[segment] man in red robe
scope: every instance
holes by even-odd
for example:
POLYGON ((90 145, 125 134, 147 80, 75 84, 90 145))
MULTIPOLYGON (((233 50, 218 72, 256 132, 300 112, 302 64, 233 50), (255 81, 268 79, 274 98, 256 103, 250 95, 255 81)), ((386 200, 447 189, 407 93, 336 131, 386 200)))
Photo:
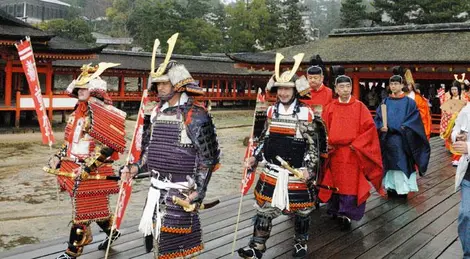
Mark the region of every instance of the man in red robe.
POLYGON ((342 75, 336 78, 335 91, 340 97, 326 107, 322 116, 324 120, 329 134, 328 139, 329 153, 322 184, 338 187, 340 190, 334 193, 321 188, 319 196, 322 201, 328 201, 328 214, 339 219, 343 230, 349 229, 352 220, 359 220, 363 217, 365 210, 365 204, 371 188, 369 181, 381 195, 385 193, 382 189, 382 180, 383 170, 379 139, 375 124, 369 111, 364 104, 351 95, 352 89, 352 81, 350 77, 342 75))
POLYGON ((312 66, 307 69, 307 78, 309 83, 310 89, 310 93, 311 99, 307 100, 302 101, 313 109, 315 114, 321 115, 323 110, 333 99, 333 94, 332 90, 323 84, 324 77, 323 70, 320 66, 312 66))

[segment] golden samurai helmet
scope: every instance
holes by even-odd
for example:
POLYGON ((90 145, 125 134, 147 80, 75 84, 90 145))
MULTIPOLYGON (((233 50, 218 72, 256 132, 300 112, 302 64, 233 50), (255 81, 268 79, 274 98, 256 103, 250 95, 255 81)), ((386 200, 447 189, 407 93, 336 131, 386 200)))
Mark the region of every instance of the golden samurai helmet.
POLYGON ((291 70, 288 70, 280 74, 280 66, 281 62, 285 57, 280 53, 276 53, 275 66, 275 73, 268 83, 266 88, 269 92, 275 87, 295 87, 297 91, 301 97, 307 97, 310 93, 310 88, 307 80, 304 75, 298 78, 295 76, 297 71, 299 68, 304 56, 304 53, 300 53, 294 56, 294 64, 291 70))
POLYGON ((90 64, 86 64, 81 67, 81 73, 78 77, 75 82, 75 87, 80 88, 89 88, 87 87, 86 87, 89 82, 95 79, 99 78, 100 75, 107 69, 111 67, 119 66, 121 64, 117 63, 112 63, 102 62, 97 65, 93 66, 90 64))
POLYGON ((160 45, 160 41, 157 38, 154 43, 151 63, 150 78, 152 83, 166 82, 170 82, 174 88, 176 92, 181 92, 185 91, 192 94, 197 95, 204 95, 204 90, 198 86, 196 81, 192 77, 188 70, 182 64, 178 64, 176 61, 170 60, 179 34, 175 33, 167 40, 168 46, 168 50, 165 57, 164 61, 159 66, 156 70, 155 59, 157 50, 160 45))

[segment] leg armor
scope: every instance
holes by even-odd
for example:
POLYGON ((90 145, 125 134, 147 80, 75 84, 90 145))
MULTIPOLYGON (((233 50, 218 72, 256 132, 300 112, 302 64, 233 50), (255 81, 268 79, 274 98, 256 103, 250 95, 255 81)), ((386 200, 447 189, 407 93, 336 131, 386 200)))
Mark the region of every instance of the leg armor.
POLYGON ((296 211, 295 216, 295 235, 294 239, 295 241, 293 255, 294 258, 304 258, 307 254, 307 248, 308 234, 310 223, 310 212, 313 210, 311 209, 307 209, 296 211))
POLYGON ((112 238, 111 239, 111 244, 115 241, 121 236, 121 232, 118 230, 113 230, 113 234, 110 237, 111 227, 113 223, 114 217, 110 217, 109 219, 102 221, 97 221, 97 223, 104 232, 106 233, 107 237, 102 241, 98 247, 98 250, 106 250, 109 243, 109 238, 112 238))
POLYGON ((297 213, 295 215, 295 242, 299 242, 303 244, 305 244, 308 240, 308 232, 310 224, 310 218, 309 214, 297 213))
POLYGON ((100 221, 96 221, 96 222, 101 229, 108 235, 109 235, 113 221, 113 217, 109 217, 111 218, 100 221))
POLYGON ((254 219, 254 231, 252 239, 250 242, 249 247, 254 248, 263 252, 267 249, 266 248, 265 244, 270 235, 270 234, 272 227, 272 220, 273 218, 266 215, 261 214, 257 214, 254 219))
POLYGON ((70 238, 69 237, 68 247, 65 253, 73 257, 77 257, 81 255, 84 246, 92 242, 93 238, 92 235, 91 230, 88 225, 82 224, 74 224, 71 229, 70 238))
POLYGON ((272 220, 273 218, 263 214, 258 213, 254 218, 254 229, 253 236, 249 244, 249 248, 245 249, 241 248, 238 251, 239 256, 243 258, 250 259, 257 259, 262 258, 262 254, 266 251, 266 246, 265 244, 270 235, 272 227, 272 220))

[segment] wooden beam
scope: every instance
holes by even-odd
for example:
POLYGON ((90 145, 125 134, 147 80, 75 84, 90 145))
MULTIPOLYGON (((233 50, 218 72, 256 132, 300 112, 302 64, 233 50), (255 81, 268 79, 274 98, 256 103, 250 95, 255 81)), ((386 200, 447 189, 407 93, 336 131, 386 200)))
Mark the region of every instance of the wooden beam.
POLYGON ((220 80, 217 80, 217 97, 220 97, 221 92, 220 89, 220 80))
POLYGON ((352 78, 353 82, 353 85, 352 94, 356 99, 360 100, 360 87, 359 83, 360 79, 355 73, 352 78))
POLYGON ((124 97, 125 93, 125 79, 124 81, 125 77, 122 75, 120 75, 119 84, 119 95, 120 97, 124 97))
POLYGON ((148 81, 147 83, 148 78, 144 76, 142 78, 142 91, 146 90, 147 89, 148 81))
POLYGON ((214 91, 214 80, 211 80, 211 97, 213 95, 214 91))
POLYGON ((46 75, 46 79, 45 83, 46 93, 44 94, 49 95, 50 95, 52 91, 52 75, 53 77, 52 70, 52 62, 50 61, 48 61, 45 73, 46 75))
POLYGON ((19 128, 20 124, 20 97, 21 95, 19 91, 16 91, 16 101, 15 118, 15 127, 18 128, 19 128))
POLYGON ((233 86, 232 97, 236 97, 236 80, 233 80, 233 86))
POLYGON ((247 81, 248 83, 248 96, 251 97, 252 93, 252 81, 254 80, 249 80, 247 81))
POLYGON ((52 125, 53 117, 53 97, 52 90, 48 95, 49 99, 49 103, 48 114, 49 120, 51 123, 52 125))
POLYGON ((11 106, 12 88, 12 60, 9 58, 7 61, 5 68, 6 77, 5 78, 5 106, 11 106))

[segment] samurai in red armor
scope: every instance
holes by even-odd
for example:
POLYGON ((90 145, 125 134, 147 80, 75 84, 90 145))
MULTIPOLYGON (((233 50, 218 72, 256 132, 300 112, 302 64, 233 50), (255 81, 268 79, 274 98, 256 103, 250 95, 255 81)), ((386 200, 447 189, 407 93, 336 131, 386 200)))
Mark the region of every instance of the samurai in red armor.
POLYGON ((77 98, 78 102, 66 125, 64 143, 59 152, 50 159, 49 164, 52 169, 59 169, 58 181, 61 188, 69 193, 72 200, 72 226, 67 250, 57 258, 62 259, 76 258, 81 255, 84 246, 92 242, 91 223, 95 221, 108 236, 97 248, 103 250, 107 248, 109 237, 113 243, 120 235, 120 231, 114 231, 111 236, 112 214, 110 210, 108 196, 119 192, 119 187, 117 181, 102 179, 104 178, 114 176, 112 165, 114 161, 118 159, 118 153, 124 152, 126 143, 125 138, 125 123, 126 113, 112 106, 112 102, 106 92, 108 84, 98 76, 106 69, 120 64, 102 63, 96 66, 83 65, 81 75, 70 84, 67 90, 71 96, 77 98))
POLYGON ((320 116, 315 115, 312 109, 299 100, 303 98, 309 98, 310 91, 307 79, 303 76, 299 78, 295 74, 302 59, 303 53, 293 57, 296 61, 292 70, 284 72, 279 77, 279 66, 282 56, 278 53, 276 59, 276 73, 267 84, 266 90, 277 95, 277 101, 267 109, 267 121, 259 144, 250 158, 246 159, 246 166, 254 168, 260 161, 264 164, 256 186, 254 192, 256 200, 257 213, 254 220, 254 232, 248 248, 238 250, 239 256, 243 258, 261 258, 266 249, 266 242, 269 238, 272 226, 272 220, 282 214, 293 214, 295 232, 293 258, 300 258, 307 255, 307 245, 310 222, 310 213, 314 210, 317 199, 316 189, 310 183, 315 180, 320 169, 320 155, 327 153, 327 142, 325 126, 320 116), (284 166, 286 161, 290 166, 284 166))
POLYGON ((141 159, 137 164, 131 165, 122 170, 122 177, 127 178, 141 172, 150 172, 152 176, 149 190, 142 217, 138 229, 144 234, 147 251, 154 250, 155 258, 167 259, 172 258, 191 258, 200 254, 203 248, 201 225, 198 210, 205 197, 206 191, 213 172, 217 167, 220 153, 214 125, 211 117, 203 105, 194 101, 193 97, 203 95, 204 92, 183 65, 171 60, 162 64, 156 72, 151 68, 152 89, 156 89, 160 101, 151 113, 150 123, 143 135, 143 141, 141 159), (177 199, 185 202, 187 206, 177 202, 177 199))

